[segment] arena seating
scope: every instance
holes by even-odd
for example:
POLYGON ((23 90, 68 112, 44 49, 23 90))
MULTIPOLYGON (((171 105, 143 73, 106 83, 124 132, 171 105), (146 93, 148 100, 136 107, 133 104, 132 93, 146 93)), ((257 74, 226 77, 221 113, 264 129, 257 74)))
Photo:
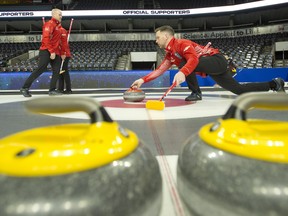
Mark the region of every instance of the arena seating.
POLYGON ((274 67, 273 45, 276 40, 281 40, 281 38, 288 38, 288 33, 278 33, 276 34, 267 34, 255 36, 240 37, 230 38, 223 38, 208 40, 195 40, 197 42, 204 45, 208 43, 209 41, 212 42, 212 46, 217 48, 223 53, 232 58, 236 64, 240 68, 269 68, 274 67))
MULTIPOLYGON (((71 42, 70 45, 73 56, 69 63, 70 70, 81 70, 85 71, 106 70, 124 70, 127 59, 130 52, 142 52, 157 51, 162 59, 166 53, 158 48, 153 40, 145 40, 143 41, 98 41, 76 42, 71 42), (120 68, 116 65, 122 65, 120 68)), ((271 34, 255 36, 228 38, 221 38, 209 40, 208 39, 194 40, 200 44, 205 45, 209 42, 211 42, 213 47, 217 48, 223 53, 233 59, 236 65, 240 68, 261 68, 282 67, 288 65, 288 61, 274 61, 273 51, 272 49, 274 41, 288 37, 287 32, 286 34, 279 33, 275 34, 271 34)), ((21 58, 22 55, 30 50, 38 50, 40 46, 40 43, 9 43, 5 44, 0 44, 0 63, 2 64, 0 67, 0 72, 9 71, 9 72, 18 71, 32 71, 37 67, 38 57, 28 59, 21 58), (12 58, 13 60, 14 64, 8 64, 12 58)))
POLYGON ((96 41, 94 42, 71 42, 71 48, 73 55, 73 57, 70 62, 71 65, 74 70, 115 70, 117 62, 119 57, 123 55, 127 55, 130 51, 141 52, 156 51, 155 41, 96 41))

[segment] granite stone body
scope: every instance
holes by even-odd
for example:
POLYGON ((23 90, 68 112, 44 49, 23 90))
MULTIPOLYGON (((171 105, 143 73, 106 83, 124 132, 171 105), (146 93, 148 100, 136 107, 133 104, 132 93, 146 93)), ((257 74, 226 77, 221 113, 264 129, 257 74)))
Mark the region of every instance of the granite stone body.
POLYGON ((144 100, 145 98, 145 92, 139 89, 134 90, 128 89, 130 90, 125 91, 123 95, 124 100, 128 102, 140 102, 144 100))
POLYGON ((0 175, 0 216, 14 215, 25 216, 45 216, 49 215, 58 216, 77 216, 123 216, 135 215, 140 216, 148 215, 147 216, 159 215, 162 202, 162 182, 159 167, 155 158, 141 142, 136 150, 126 157, 113 161, 108 165, 86 171, 63 175, 36 177, 29 177, 29 178, 0 175))
POLYGON ((193 135, 184 146, 179 156, 177 171, 177 183, 179 192, 191 215, 212 216, 243 216, 247 215, 252 216, 283 216, 288 214, 288 164, 264 161, 240 156, 215 148, 202 141, 197 135, 193 135))

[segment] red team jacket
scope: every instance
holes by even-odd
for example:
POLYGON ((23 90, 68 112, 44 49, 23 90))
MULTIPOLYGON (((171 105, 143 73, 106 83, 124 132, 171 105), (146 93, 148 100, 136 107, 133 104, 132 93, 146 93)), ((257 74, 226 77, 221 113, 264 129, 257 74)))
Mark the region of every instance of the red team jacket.
POLYGON ((63 50, 60 52, 65 52, 66 57, 71 57, 70 46, 69 48, 68 38, 68 34, 66 30, 61 26, 60 30, 61 32, 61 43, 59 48, 61 49, 59 50, 63 50))
POLYGON ((180 39, 172 38, 165 50, 166 50, 166 54, 164 59, 157 69, 156 69, 147 75, 142 78, 144 82, 148 82, 160 76, 174 64, 179 67, 181 67, 180 71, 184 73, 186 76, 193 72, 197 66, 201 56, 211 56, 219 53, 219 50, 211 47, 205 50, 204 48, 205 46, 200 45, 190 40, 184 39, 180 39))
POLYGON ((56 53, 56 55, 63 55, 65 54, 64 51, 60 51, 59 48, 59 46, 61 38, 61 33, 60 29, 61 25, 60 22, 53 18, 50 19, 50 20, 43 25, 42 38, 40 49, 41 50, 47 50, 51 53, 56 53))

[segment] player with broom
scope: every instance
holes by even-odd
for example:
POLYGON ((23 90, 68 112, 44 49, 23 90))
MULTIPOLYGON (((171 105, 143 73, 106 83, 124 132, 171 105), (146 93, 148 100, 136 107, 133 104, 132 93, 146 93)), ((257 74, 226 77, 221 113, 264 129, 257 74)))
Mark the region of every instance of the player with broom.
POLYGON ((179 70, 175 75, 173 81, 177 85, 183 83, 186 79, 189 89, 193 92, 184 100, 189 101, 196 101, 202 99, 195 72, 202 72, 208 75, 220 86, 238 95, 248 92, 268 91, 271 90, 279 92, 285 92, 284 87, 284 80, 280 78, 276 78, 268 82, 257 82, 241 84, 236 81, 227 69, 228 61, 219 51, 219 50, 212 47, 208 47, 202 46, 190 40, 184 39, 176 39, 174 36, 175 32, 171 26, 166 25, 160 27, 155 30, 156 36, 156 42, 160 48, 165 49, 166 53, 165 57, 161 64, 153 71, 147 75, 133 82, 131 86, 133 88, 139 88, 142 84, 157 78, 170 68, 173 65, 178 66, 179 70))
POLYGON ((33 71, 25 81, 21 89, 20 90, 21 94, 25 97, 30 97, 32 96, 29 90, 34 81, 47 69, 47 65, 50 63, 52 67, 53 71, 52 78, 50 82, 49 92, 49 96, 59 95, 63 94, 56 90, 57 80, 58 82, 60 68, 61 64, 61 57, 64 53, 59 50, 59 45, 61 38, 61 34, 60 29, 62 17, 62 11, 56 8, 52 10, 52 18, 47 22, 43 25, 41 45, 39 51, 39 60, 37 69, 33 71))
POLYGON ((69 61, 71 58, 71 52, 69 44, 69 39, 71 32, 73 21, 74 19, 72 18, 70 22, 70 26, 68 32, 61 26, 61 28, 60 30, 62 34, 61 35, 61 46, 59 47, 64 47, 60 49, 62 50, 63 48, 65 51, 65 56, 66 56, 64 60, 62 60, 62 68, 61 66, 60 73, 58 83, 58 90, 64 94, 72 94, 71 85, 71 81, 69 71, 69 61), (65 92, 64 90, 64 85, 66 88, 65 92))

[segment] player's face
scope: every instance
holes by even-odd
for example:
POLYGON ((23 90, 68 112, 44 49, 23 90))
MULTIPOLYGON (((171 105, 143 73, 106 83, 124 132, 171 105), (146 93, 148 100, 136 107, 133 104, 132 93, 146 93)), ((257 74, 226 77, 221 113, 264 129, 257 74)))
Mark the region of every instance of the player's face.
POLYGON ((57 21, 61 22, 62 18, 62 12, 60 11, 56 11, 56 12, 54 16, 54 17, 57 21))
POLYGON ((158 31, 156 33, 156 42, 160 48, 164 49, 165 48, 166 48, 168 37, 166 32, 162 32, 158 31))

